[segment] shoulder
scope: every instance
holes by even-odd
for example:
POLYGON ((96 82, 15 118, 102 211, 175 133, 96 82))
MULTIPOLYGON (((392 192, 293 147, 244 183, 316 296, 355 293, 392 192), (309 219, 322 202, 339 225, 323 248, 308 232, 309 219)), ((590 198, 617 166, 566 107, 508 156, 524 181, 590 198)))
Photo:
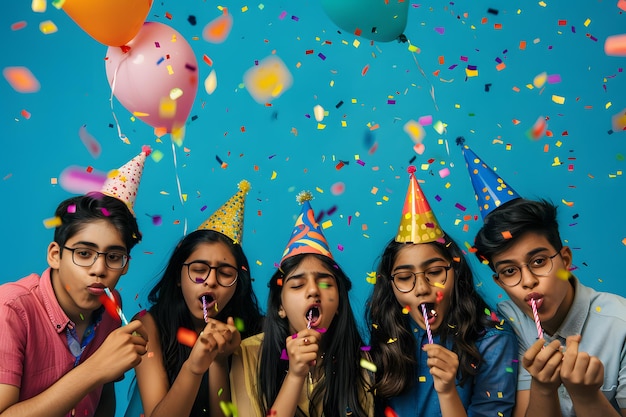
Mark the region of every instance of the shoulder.
POLYGON ((40 276, 34 273, 17 281, 7 283, 0 285, 0 304, 4 305, 12 303, 25 296, 31 296, 34 290, 39 286, 40 280, 40 276))
POLYGON ((137 315, 133 316, 133 320, 137 320, 141 322, 143 326, 145 331, 147 334, 150 341, 159 341, 159 332, 158 327, 153 315, 146 311, 135 314, 137 315))
POLYGON ((263 341, 264 333, 261 333, 254 335, 242 340, 241 345, 242 350, 245 349, 250 349, 259 348, 263 341))

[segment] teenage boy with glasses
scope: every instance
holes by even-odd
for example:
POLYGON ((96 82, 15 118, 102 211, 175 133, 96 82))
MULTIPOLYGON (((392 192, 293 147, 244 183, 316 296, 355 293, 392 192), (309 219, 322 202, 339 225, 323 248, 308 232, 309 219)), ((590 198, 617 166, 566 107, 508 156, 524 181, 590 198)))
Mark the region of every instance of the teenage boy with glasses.
POLYGON ((121 276, 127 272, 130 251, 139 241, 141 236, 135 218, 126 204, 117 198, 98 193, 92 194, 67 199, 58 206, 55 214, 60 224, 55 230, 54 237, 47 250, 48 269, 41 275, 33 274, 18 281, 0 286, 0 396, 0 416, 113 416, 115 408, 114 382, 128 370, 139 363, 146 350, 147 340, 142 337, 143 327, 138 320, 120 328, 120 320, 105 312, 101 300, 106 288, 113 290, 121 276))
POLYGON ((515 416, 604 416, 626 416, 626 299, 613 294, 598 292, 581 284, 579 280, 569 272, 572 265, 572 250, 567 246, 563 246, 559 232, 556 206, 544 200, 536 201, 514 197, 485 215, 483 227, 478 232, 475 242, 476 255, 494 271, 493 279, 506 292, 510 299, 499 304, 501 316, 509 319, 519 339, 520 363, 515 416), (544 337, 538 339, 541 329, 544 337), (537 321, 532 309, 537 311, 537 321))

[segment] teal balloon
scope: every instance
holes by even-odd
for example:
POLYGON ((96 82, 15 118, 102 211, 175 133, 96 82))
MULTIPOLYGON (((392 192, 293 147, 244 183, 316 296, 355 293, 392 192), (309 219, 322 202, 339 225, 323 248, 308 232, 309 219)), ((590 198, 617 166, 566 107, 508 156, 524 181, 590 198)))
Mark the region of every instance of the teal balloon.
POLYGON ((404 32, 407 22, 409 1, 391 0, 321 0, 321 4, 328 17, 338 26, 345 31, 354 34, 358 28, 361 32, 360 36, 376 41, 387 42, 397 39, 404 32))

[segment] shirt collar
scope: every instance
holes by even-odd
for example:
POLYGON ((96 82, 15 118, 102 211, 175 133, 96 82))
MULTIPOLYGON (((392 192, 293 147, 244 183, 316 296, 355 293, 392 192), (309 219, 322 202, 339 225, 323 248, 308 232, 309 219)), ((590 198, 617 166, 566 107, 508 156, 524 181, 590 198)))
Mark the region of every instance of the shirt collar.
MULTIPOLYGON (((53 289, 51 279, 51 268, 47 268, 40 277, 40 282, 41 296, 47 313, 52 325, 55 329, 57 333, 62 333, 70 325, 74 325, 67 315, 60 306, 53 289)), ((101 321, 104 308, 102 306, 93 312, 92 317, 91 324, 96 325, 101 321)))
POLYGON ((589 311, 588 307, 591 301, 591 295, 589 289, 579 284, 579 282, 576 277, 571 276, 569 280, 574 288, 574 299, 568 313, 560 327, 557 330, 553 336, 554 338, 558 337, 564 340, 567 336, 572 335, 581 334, 583 326, 587 318, 589 311))

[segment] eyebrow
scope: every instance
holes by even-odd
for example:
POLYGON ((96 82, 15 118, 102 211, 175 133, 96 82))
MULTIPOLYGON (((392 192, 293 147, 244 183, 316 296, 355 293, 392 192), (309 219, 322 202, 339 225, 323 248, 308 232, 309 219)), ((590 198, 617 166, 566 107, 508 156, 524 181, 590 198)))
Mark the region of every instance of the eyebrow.
MULTIPOLYGON (((419 265, 426 268, 433 264, 433 263, 441 261, 445 262, 449 262, 449 261, 443 258, 439 257, 434 257, 423 262, 419 265)), ((394 272, 401 269, 414 269, 415 265, 411 264, 406 264, 404 265, 399 265, 392 269, 392 272, 394 272)))
POLYGON ((292 279, 305 279, 305 275, 310 274, 314 275, 314 279, 328 278, 329 277, 334 279, 335 278, 333 274, 329 272, 326 272, 317 271, 313 272, 304 272, 296 275, 292 275, 286 278, 284 282, 287 282, 292 279))
MULTIPOLYGON (((75 247, 80 246, 86 246, 92 248, 96 250, 99 250, 99 246, 96 244, 92 242, 84 241, 80 241, 72 244, 71 246, 75 247)), ((106 248, 105 247, 105 251, 109 252, 110 251, 118 251, 127 252, 127 250, 124 246, 114 245, 106 248)))
MULTIPOLYGON (((539 247, 530 251, 526 254, 526 258, 530 258, 542 252, 550 250, 548 249, 550 248, 543 247, 539 247)), ((507 264, 516 263, 514 260, 506 259, 494 263, 493 267, 495 268, 500 265, 503 264, 507 264)))
MULTIPOLYGON (((203 264, 207 266, 214 267, 209 261, 202 259, 195 259, 187 262, 183 262, 186 264, 197 263, 203 264)), ((233 268, 237 268, 237 267, 227 262, 222 262, 218 261, 216 267, 227 266, 229 266, 233 268)))

